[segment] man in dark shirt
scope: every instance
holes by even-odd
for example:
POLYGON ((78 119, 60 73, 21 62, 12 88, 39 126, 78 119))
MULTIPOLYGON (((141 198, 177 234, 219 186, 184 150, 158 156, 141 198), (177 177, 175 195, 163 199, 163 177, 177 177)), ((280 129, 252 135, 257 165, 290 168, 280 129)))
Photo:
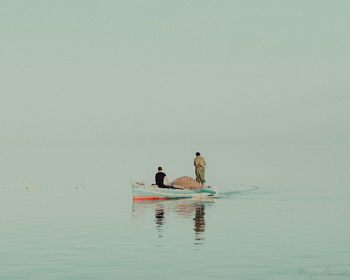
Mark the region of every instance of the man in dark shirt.
POLYGON ((170 183, 165 173, 162 172, 162 167, 158 167, 158 171, 155 176, 155 181, 159 188, 169 188, 170 183), (168 185, 164 185, 164 178, 167 181, 168 185))

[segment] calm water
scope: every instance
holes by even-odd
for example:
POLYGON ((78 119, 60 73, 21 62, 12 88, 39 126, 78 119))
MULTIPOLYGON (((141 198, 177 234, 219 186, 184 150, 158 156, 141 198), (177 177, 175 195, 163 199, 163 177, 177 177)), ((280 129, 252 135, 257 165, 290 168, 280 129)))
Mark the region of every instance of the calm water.
POLYGON ((130 182, 141 179, 151 183, 157 166, 161 165, 171 180, 184 175, 193 176, 193 155, 196 150, 177 147, 161 148, 9 148, 0 150, 0 237, 0 279, 236 279, 350 279, 350 224, 349 220, 350 176, 350 147, 258 147, 204 148, 200 149, 209 164, 207 175, 208 183, 216 187, 221 194, 217 199, 132 203, 130 182))

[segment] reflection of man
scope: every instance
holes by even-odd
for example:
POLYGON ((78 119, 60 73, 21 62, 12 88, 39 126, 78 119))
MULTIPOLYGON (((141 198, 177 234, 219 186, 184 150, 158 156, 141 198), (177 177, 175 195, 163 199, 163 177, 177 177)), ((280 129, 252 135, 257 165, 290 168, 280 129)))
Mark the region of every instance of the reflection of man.
MULTIPOLYGON (((201 203, 200 205, 196 206, 196 211, 195 216, 193 220, 195 221, 195 225, 194 229, 197 234, 199 233, 203 233, 205 230, 205 220, 204 216, 205 216, 204 208, 204 204, 201 203)), ((198 240, 200 239, 195 238, 198 240)))
POLYGON ((163 224, 164 226, 164 216, 165 212, 162 206, 159 207, 161 208, 156 208, 155 211, 155 219, 156 227, 159 233, 159 238, 163 237, 162 233, 161 235, 163 224))
POLYGON ((196 177, 196 181, 202 185, 205 183, 205 167, 207 167, 205 160, 203 157, 201 157, 199 152, 196 153, 196 158, 194 159, 195 171, 196 177))
POLYGON ((159 188, 169 188, 170 183, 165 173, 162 172, 162 167, 158 167, 158 171, 155 176, 155 180, 156 184, 159 188), (167 181, 168 185, 169 186, 165 185, 164 184, 164 178, 167 181))

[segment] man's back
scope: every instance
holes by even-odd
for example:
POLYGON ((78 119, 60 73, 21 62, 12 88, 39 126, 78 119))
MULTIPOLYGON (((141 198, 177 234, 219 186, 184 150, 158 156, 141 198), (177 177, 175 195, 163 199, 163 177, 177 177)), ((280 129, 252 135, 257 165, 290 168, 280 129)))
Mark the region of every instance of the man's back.
POLYGON ((197 166, 206 167, 206 163, 204 158, 200 156, 197 156, 194 160, 194 164, 197 168, 197 166))
POLYGON ((160 186, 158 187, 164 186, 164 179, 166 176, 166 174, 162 172, 157 172, 155 176, 155 179, 156 185, 160 186))

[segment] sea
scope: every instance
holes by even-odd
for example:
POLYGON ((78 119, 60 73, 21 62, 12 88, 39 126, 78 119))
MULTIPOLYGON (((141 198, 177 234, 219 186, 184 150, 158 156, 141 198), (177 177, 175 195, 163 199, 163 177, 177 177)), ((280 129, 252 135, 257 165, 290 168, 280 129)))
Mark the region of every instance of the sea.
POLYGON ((172 146, 60 147, 38 146, 22 147, 1 147, 0 152, 0 279, 8 280, 21 279, 46 280, 55 279, 69 280, 88 279, 150 279, 239 279, 289 280, 302 279, 350 279, 350 146, 256 146, 182 147, 172 146), (198 150, 209 164, 206 173, 207 184, 218 191, 218 196, 214 198, 198 199, 185 199, 149 202, 133 202, 131 184, 137 180, 149 184, 154 182, 154 175, 160 165, 171 181, 182 176, 194 176, 193 158, 198 150))

